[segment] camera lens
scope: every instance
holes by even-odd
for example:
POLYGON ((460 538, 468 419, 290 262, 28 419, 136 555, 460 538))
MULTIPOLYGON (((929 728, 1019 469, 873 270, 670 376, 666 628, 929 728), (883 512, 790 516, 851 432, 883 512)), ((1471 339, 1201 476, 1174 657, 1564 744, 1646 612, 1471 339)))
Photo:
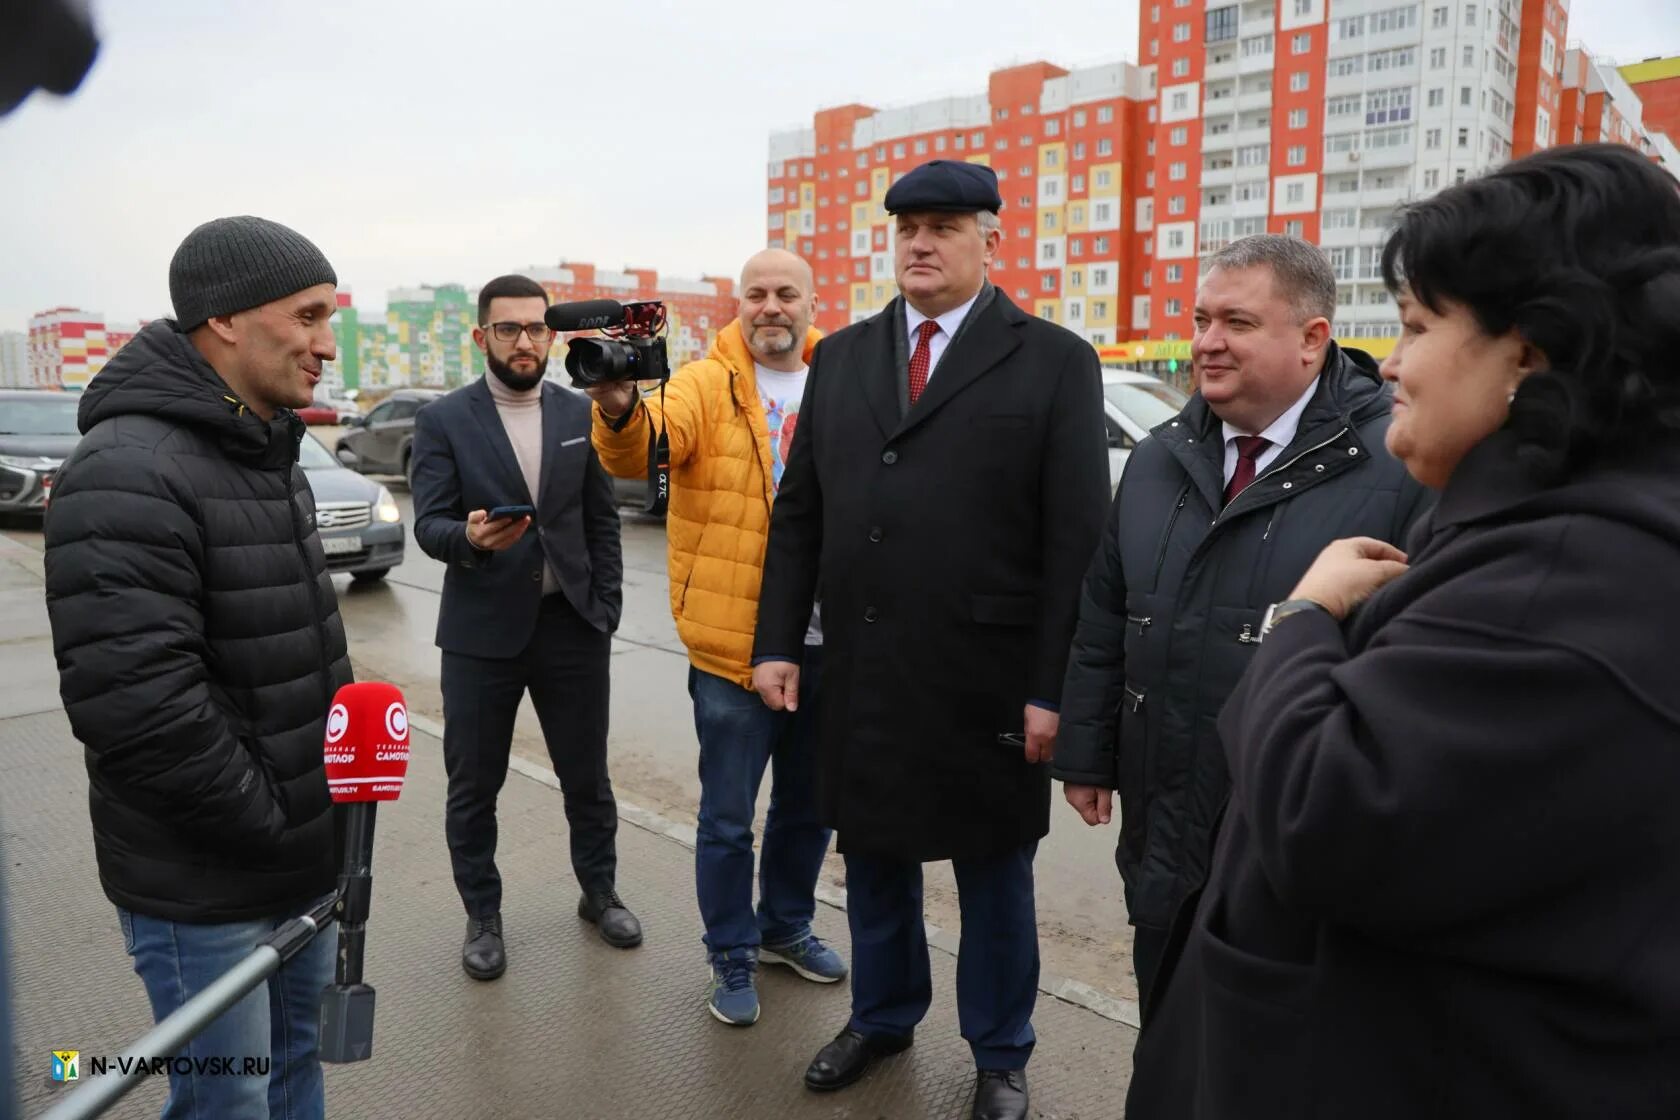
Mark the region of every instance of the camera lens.
POLYGON ((614 340, 597 338, 580 338, 570 341, 565 361, 565 367, 576 385, 587 387, 609 382, 634 379, 640 357, 631 346, 614 340))

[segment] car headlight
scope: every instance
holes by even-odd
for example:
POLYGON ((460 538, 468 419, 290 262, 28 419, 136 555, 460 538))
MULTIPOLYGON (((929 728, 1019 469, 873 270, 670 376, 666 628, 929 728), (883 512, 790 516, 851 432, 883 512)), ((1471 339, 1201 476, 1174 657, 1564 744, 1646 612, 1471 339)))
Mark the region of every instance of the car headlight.
POLYGON ((381 486, 373 506, 373 512, 375 520, 385 523, 398 523, 401 519, 400 510, 388 488, 381 486))

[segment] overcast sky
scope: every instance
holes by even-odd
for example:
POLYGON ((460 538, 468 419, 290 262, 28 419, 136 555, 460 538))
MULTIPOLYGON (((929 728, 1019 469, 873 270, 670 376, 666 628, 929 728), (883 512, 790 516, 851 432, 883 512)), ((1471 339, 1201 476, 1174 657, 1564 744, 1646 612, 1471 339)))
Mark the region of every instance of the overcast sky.
MULTIPOLYGON (((502 271, 569 258, 608 267, 652 267, 669 277, 734 272, 762 241, 767 133, 808 124, 815 109, 857 100, 882 107, 983 90, 990 69, 1040 58, 1069 67, 1136 57, 1137 0, 846 0, 786 4, 645 0, 634 4, 419 0, 284 4, 263 0, 93 0, 104 48, 86 84, 68 101, 38 94, 0 124, 0 330, 25 328, 29 314, 62 303, 128 320, 168 314, 167 261, 184 233, 208 217, 251 212, 293 225, 322 247, 360 306, 383 308, 387 289, 424 283, 478 283, 502 271)), ((1569 36, 1616 60, 1680 52, 1680 0, 1574 0, 1569 36)))

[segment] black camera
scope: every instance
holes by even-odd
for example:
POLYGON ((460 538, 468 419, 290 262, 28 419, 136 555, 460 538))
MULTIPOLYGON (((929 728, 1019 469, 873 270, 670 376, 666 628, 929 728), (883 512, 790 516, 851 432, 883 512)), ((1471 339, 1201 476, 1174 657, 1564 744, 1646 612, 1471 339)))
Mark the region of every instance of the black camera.
POLYGON ((664 333, 668 320, 664 304, 658 301, 620 302, 608 299, 551 305, 545 313, 545 321, 556 333, 600 329, 603 335, 570 339, 564 364, 575 385, 585 388, 611 382, 665 381, 671 376, 664 333))

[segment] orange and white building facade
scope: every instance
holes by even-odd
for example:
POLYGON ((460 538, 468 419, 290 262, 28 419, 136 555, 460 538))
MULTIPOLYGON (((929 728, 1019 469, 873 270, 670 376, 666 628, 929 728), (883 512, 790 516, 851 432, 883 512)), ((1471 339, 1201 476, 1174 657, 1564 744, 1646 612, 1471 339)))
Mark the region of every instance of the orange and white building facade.
MULTIPOLYGON (((985 93, 882 111, 858 103, 816 113, 812 128, 774 133, 769 142, 767 241, 807 257, 817 277, 818 325, 830 330, 878 312, 894 294, 890 224, 880 204, 890 182, 918 164, 939 157, 987 163, 999 173, 1004 240, 990 278, 1018 304, 1079 332, 1112 359, 1147 363, 1187 358, 1200 261, 1242 236, 1263 232, 1296 234, 1324 247, 1339 280, 1334 332, 1385 354, 1399 330, 1378 264, 1397 207, 1537 149, 1574 141, 1577 122, 1599 119, 1580 139, 1620 139, 1679 171, 1672 143, 1643 120, 1629 80, 1566 49, 1569 0, 1142 0, 1139 13, 1141 62, 1072 70, 1040 62, 992 73, 985 93)), ((1680 59, 1652 69, 1651 81, 1680 78, 1680 59)))

